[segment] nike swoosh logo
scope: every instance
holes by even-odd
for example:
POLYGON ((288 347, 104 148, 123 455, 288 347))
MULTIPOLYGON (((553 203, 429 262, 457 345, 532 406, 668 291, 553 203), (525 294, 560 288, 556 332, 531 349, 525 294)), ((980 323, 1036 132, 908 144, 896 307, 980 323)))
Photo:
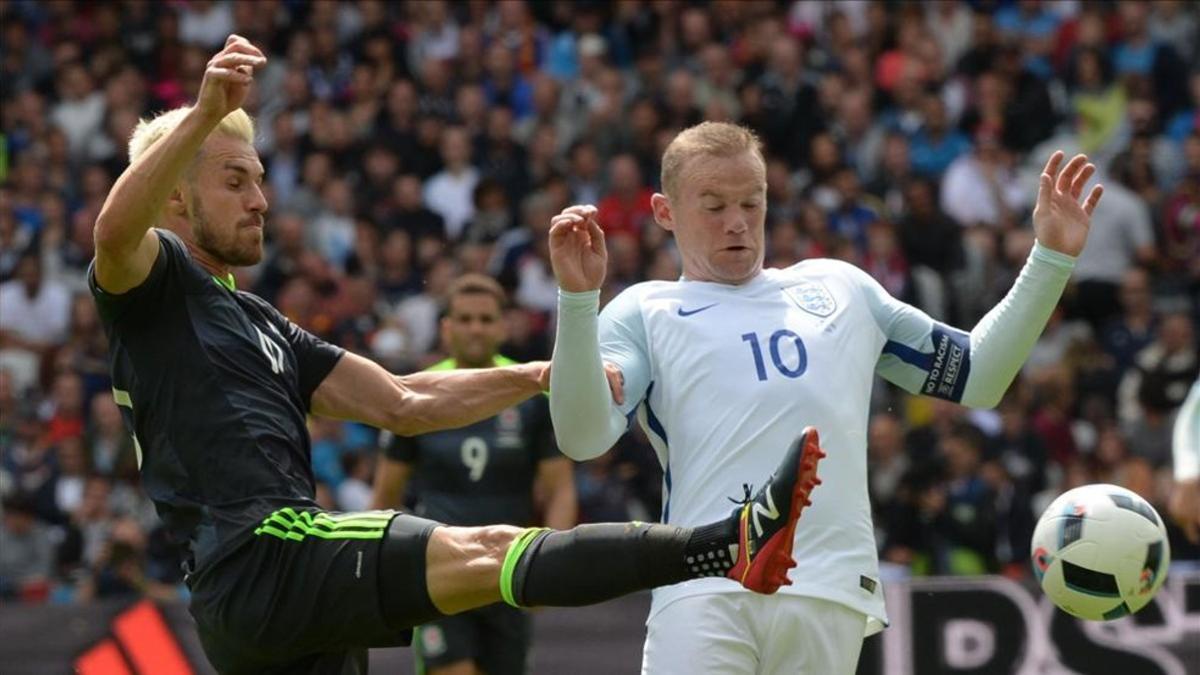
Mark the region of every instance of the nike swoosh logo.
POLYGON ((691 310, 685 310, 680 306, 677 311, 679 317, 687 317, 706 310, 711 308, 715 306, 720 303, 712 303, 712 304, 701 307, 691 310))

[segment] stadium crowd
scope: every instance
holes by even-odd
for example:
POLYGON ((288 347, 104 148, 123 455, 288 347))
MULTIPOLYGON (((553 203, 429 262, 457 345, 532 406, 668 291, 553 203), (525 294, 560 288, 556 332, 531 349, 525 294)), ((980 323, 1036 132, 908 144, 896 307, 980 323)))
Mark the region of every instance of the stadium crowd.
MULTIPOLYGON (((164 598, 180 593, 179 545, 166 537, 138 483, 136 443, 126 432, 108 379, 106 340, 85 284, 95 218, 113 181, 127 163, 127 141, 138 118, 189 102, 208 60, 232 31, 247 37, 271 57, 250 96, 271 207, 265 260, 236 278, 307 330, 405 373, 442 359, 437 327, 443 294, 456 275, 470 270, 494 275, 511 292, 505 355, 520 360, 549 358, 557 294, 546 247, 550 218, 569 203, 596 203, 611 253, 605 299, 632 283, 680 275, 672 239, 650 217, 662 149, 678 130, 706 118, 741 122, 762 136, 768 160, 768 266, 786 266, 806 257, 837 257, 861 266, 896 296, 966 330, 1008 289, 1033 243, 1029 217, 1041 165, 1055 147, 1090 154, 1107 189, 1067 294, 1017 382, 997 410, 983 412, 905 394, 880 380, 874 394, 869 443, 871 485, 880 553, 895 575, 1000 573, 1026 578, 1033 521, 1054 496, 1081 483, 1110 482, 1128 486, 1162 508, 1170 494, 1172 415, 1200 372, 1200 41, 1200 6, 1183 2, 929 2, 728 0, 713 2, 301 2, 297 0, 53 2, 13 1, 0 4, 0 331, 0 600, 68 602, 138 592, 164 598)), ((613 452, 576 468, 582 520, 658 519, 661 474, 648 444, 634 432, 613 452)), ((373 429, 313 418, 313 461, 320 499, 326 508, 367 509, 377 444, 373 429)), ((1171 530, 1175 558, 1200 558, 1200 551, 1171 530)))

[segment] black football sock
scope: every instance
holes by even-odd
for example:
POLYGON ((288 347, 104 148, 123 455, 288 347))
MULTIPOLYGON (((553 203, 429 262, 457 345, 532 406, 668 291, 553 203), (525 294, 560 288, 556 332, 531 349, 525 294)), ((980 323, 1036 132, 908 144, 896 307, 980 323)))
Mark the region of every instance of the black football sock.
POLYGON ((562 531, 534 528, 525 530, 511 545, 504 561, 500 582, 503 599, 513 606, 578 606, 596 603, 635 591, 668 585, 694 578, 714 575, 719 550, 727 553, 729 545, 736 542, 736 520, 728 519, 694 529, 660 524, 628 523, 589 524, 562 531))

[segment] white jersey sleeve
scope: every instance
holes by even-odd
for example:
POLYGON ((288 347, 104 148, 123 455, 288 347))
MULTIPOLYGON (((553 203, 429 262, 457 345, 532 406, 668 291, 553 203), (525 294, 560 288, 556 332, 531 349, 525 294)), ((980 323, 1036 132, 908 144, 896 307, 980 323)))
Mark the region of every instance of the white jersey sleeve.
POLYGON ((1193 386, 1188 396, 1178 411, 1173 432, 1173 444, 1174 476, 1177 481, 1185 481, 1200 478, 1200 379, 1193 386))
POLYGON ((610 302, 603 313, 597 318, 599 292, 572 293, 560 291, 556 341, 552 360, 550 409, 557 442, 563 453, 576 460, 590 459, 605 453, 628 428, 628 415, 645 396, 650 380, 649 358, 636 289, 629 289, 610 302), (604 372, 605 360, 621 370, 625 404, 619 407, 613 402, 604 372))
POLYGON ((887 339, 877 365, 877 372, 886 379, 910 392, 924 394, 957 402, 973 407, 989 408, 997 405, 1027 358, 1061 296, 1076 260, 1036 243, 1016 282, 1003 299, 968 333, 936 321, 920 310, 893 298, 873 279, 863 272, 858 273, 867 300, 877 324, 887 339))
POLYGON ((616 296, 599 314, 599 344, 601 356, 604 362, 612 364, 620 370, 623 378, 624 402, 620 409, 624 417, 630 415, 645 396, 651 380, 651 364, 646 333, 641 310, 639 287, 634 286, 616 296))

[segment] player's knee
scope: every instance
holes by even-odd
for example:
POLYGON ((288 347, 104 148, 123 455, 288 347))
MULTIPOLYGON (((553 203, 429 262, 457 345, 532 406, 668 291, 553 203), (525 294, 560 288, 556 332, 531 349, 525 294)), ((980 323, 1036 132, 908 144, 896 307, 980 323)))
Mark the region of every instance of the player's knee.
POLYGON ((508 525, 493 525, 475 528, 471 528, 471 542, 476 553, 475 557, 488 558, 502 563, 510 545, 522 532, 521 528, 508 525))

